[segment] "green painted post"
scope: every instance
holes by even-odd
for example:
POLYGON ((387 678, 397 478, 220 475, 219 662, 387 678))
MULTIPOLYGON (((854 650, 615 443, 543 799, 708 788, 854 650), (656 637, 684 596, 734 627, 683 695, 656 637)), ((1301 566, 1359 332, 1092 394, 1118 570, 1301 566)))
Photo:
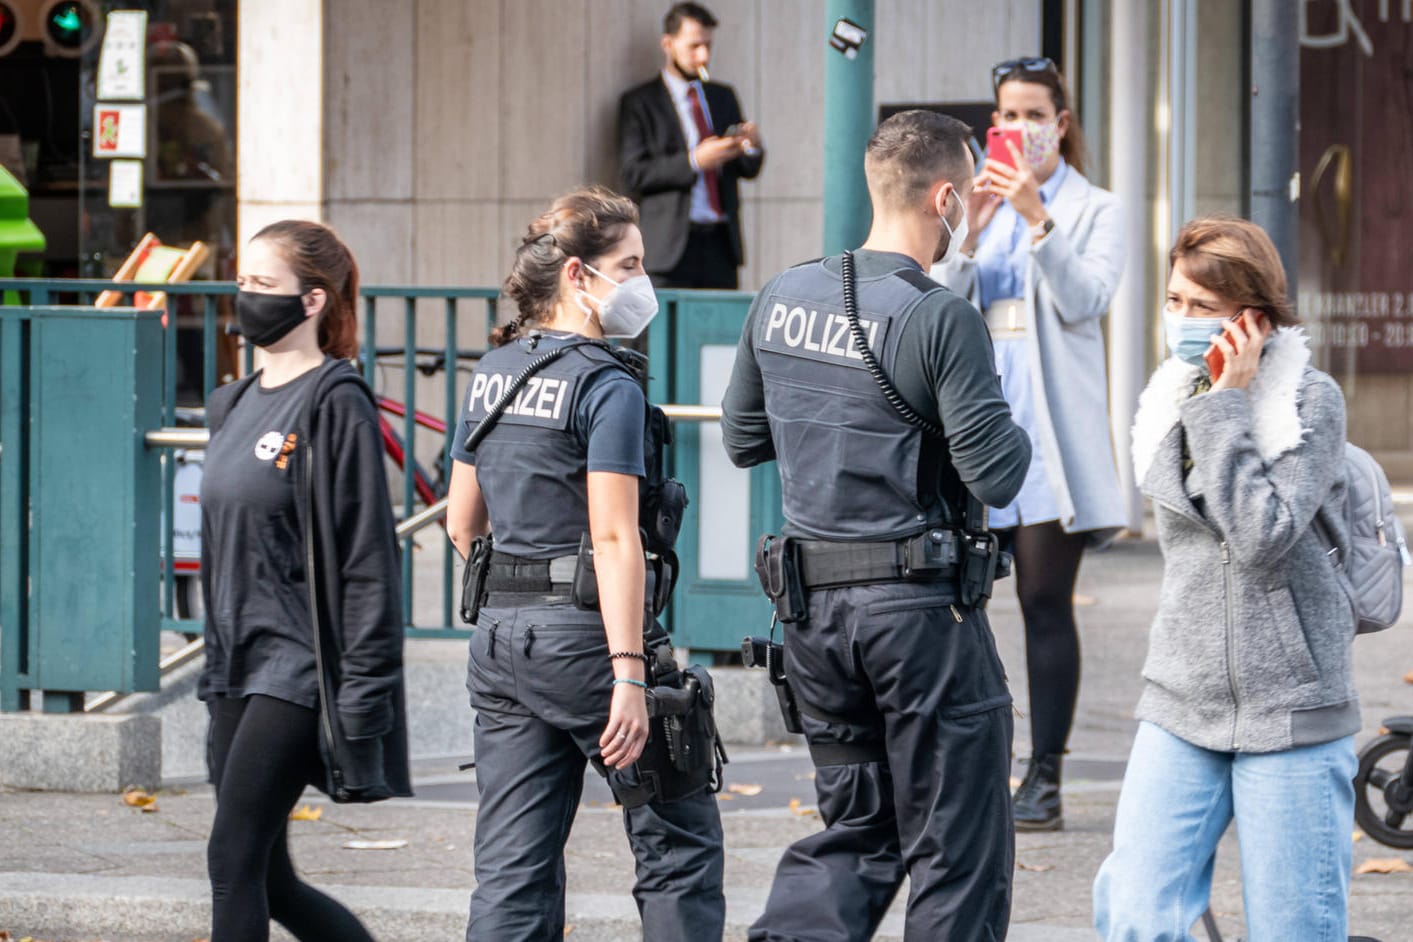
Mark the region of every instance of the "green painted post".
POLYGON ((857 247, 866 237, 872 218, 863 171, 865 147, 874 127, 874 1, 870 0, 826 0, 826 38, 834 33, 836 24, 843 16, 870 33, 851 59, 832 46, 825 49, 824 86, 824 175, 823 252, 828 255, 857 247))

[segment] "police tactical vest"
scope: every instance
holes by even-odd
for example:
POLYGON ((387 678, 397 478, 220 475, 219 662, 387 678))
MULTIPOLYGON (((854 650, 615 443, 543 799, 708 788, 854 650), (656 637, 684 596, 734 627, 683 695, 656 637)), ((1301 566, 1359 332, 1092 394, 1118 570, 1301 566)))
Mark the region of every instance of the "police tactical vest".
MULTIPOLYGON (((764 386, 766 410, 777 455, 787 533, 836 541, 885 540, 914 534, 947 517, 936 494, 919 495, 919 470, 922 433, 899 416, 884 397, 853 342, 843 307, 841 279, 819 260, 785 271, 769 285, 753 324, 753 343, 764 386)), ((859 317, 870 346, 886 374, 893 375, 899 336, 927 292, 892 272, 858 282, 859 317)))
MULTIPOLYGON (((627 369, 608 351, 588 345, 572 350, 531 376, 475 450, 476 479, 485 498, 498 551, 526 557, 543 559, 574 554, 578 550, 582 533, 588 530, 587 441, 576 423, 580 398, 596 376, 605 370, 622 371, 627 369)), ((532 350, 529 339, 522 338, 487 353, 478 364, 468 388, 466 410, 474 428, 497 403, 513 379, 547 349, 572 341, 543 337, 532 350)))

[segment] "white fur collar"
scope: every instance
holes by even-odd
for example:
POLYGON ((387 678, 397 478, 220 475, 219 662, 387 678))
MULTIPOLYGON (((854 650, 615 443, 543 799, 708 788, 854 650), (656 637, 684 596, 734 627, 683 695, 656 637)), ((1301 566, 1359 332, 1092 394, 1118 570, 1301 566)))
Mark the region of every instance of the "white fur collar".
MULTIPOLYGON (((1254 439, 1264 461, 1269 461, 1300 444, 1311 429, 1301 427, 1298 411, 1300 382, 1311 355, 1304 329, 1289 326, 1276 331, 1266 342, 1259 370, 1248 388, 1254 415, 1254 439)), ((1171 356, 1157 369, 1140 397, 1132 431, 1132 452, 1137 482, 1143 482, 1163 440, 1179 419, 1181 406, 1191 393, 1200 369, 1171 356)))

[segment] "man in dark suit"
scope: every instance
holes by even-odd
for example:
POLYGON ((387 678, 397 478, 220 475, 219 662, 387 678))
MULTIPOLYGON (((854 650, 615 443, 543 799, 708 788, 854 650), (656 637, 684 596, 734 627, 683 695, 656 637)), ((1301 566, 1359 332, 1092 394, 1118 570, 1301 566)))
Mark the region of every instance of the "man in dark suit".
POLYGON ((744 121, 733 88, 706 79, 716 18, 697 3, 678 3, 666 14, 661 46, 666 61, 660 76, 623 94, 620 103, 620 168, 624 185, 640 207, 640 224, 646 248, 645 267, 659 288, 736 288, 744 256, 740 226, 738 179, 753 179, 761 169, 764 153, 756 124, 744 121))

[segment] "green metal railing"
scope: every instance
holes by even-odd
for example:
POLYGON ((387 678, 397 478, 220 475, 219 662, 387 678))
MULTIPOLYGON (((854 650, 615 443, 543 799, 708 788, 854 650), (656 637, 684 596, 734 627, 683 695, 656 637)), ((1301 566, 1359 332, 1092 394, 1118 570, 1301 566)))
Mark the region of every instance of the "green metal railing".
MULTIPOLYGON (((403 381, 400 390, 381 390, 402 405, 402 420, 387 416, 397 429, 406 453, 402 486, 395 491, 407 516, 416 511, 418 502, 411 470, 419 452, 424 456, 446 453, 455 426, 451 421, 441 439, 417 425, 419 374, 413 363, 429 354, 429 346, 417 344, 419 324, 435 319, 444 342, 435 348, 445 360, 444 389, 427 413, 439 419, 455 416, 459 409, 458 355, 477 354, 496 318, 498 291, 494 288, 385 286, 363 286, 361 364, 365 378, 376 389, 379 383, 379 349, 396 348, 403 381), (378 345, 379 323, 392 316, 401 316, 400 343, 378 345), (479 316, 470 311, 476 331, 465 330, 462 302, 480 305, 479 316), (475 346, 469 351, 459 346, 463 335, 469 333, 475 346)), ((17 292, 21 305, 91 304, 102 291, 167 293, 167 329, 163 331, 162 363, 163 381, 162 421, 166 427, 176 426, 179 406, 178 329, 199 332, 201 361, 198 401, 203 404, 220 381, 219 350, 229 314, 223 311, 222 298, 234 298, 237 286, 228 282, 194 282, 179 284, 140 284, 99 280, 0 278, 0 290, 17 292), (196 307, 194 323, 188 325, 190 307, 196 307)), ((163 629, 192 634, 202 631, 203 620, 180 617, 176 589, 178 577, 172 514, 176 464, 169 451, 162 465, 161 512, 166 516, 161 538, 163 573, 160 596, 163 629)), ((465 637, 466 631, 453 620, 452 553, 443 554, 441 625, 417 625, 413 616, 414 536, 403 536, 404 623, 409 637, 465 637)), ((250 370, 254 351, 244 346, 244 367, 250 370)))
MULTIPOLYGON (((411 471, 415 457, 446 455, 455 426, 463 386, 456 369, 460 359, 482 353, 488 333, 496 321, 499 291, 483 287, 422 287, 374 285, 362 287, 361 366, 370 387, 392 398, 401 397, 402 417, 385 415, 404 442, 406 458, 401 481, 394 488, 394 502, 401 500, 403 519, 435 517, 419 499, 411 471), (444 364, 441 387, 428 398, 425 379, 414 366, 439 357, 444 364), (443 436, 417 425, 419 385, 428 406, 424 413, 447 422, 443 436), (382 369, 402 369, 400 389, 381 389, 382 369), (378 344, 394 333, 386 326, 388 318, 401 318, 396 332, 400 342, 378 344), (399 362, 379 364, 378 350, 399 362)), ((162 373, 162 423, 170 429, 178 418, 179 331, 200 334, 200 373, 194 396, 203 404, 222 379, 218 358, 235 285, 226 281, 160 285, 92 280, 0 278, 0 291, 18 292, 21 305, 91 304, 101 291, 167 293, 167 328, 162 333, 162 373)), ((648 395, 657 403, 671 403, 677 391, 672 377, 681 352, 677 350, 678 323, 695 317, 696 305, 735 309, 742 319, 752 296, 743 292, 662 292, 658 292, 665 311, 648 334, 648 346, 653 369, 648 395)), ((202 620, 180 617, 172 516, 176 465, 173 455, 174 441, 195 448, 195 438, 149 436, 149 445, 163 448, 160 513, 166 517, 161 532, 162 575, 160 597, 162 629, 194 634, 202 630, 202 620)), ((403 623, 409 638, 464 638, 469 631, 455 617, 454 553, 444 551, 439 581, 439 618, 419 624, 415 615, 415 537, 410 527, 402 526, 403 623)), ((673 411, 676 418, 690 422, 714 421, 716 410, 682 407, 673 411)), ((245 346, 245 365, 248 371, 253 351, 245 346)), ((685 569, 693 548, 683 548, 685 569)))

